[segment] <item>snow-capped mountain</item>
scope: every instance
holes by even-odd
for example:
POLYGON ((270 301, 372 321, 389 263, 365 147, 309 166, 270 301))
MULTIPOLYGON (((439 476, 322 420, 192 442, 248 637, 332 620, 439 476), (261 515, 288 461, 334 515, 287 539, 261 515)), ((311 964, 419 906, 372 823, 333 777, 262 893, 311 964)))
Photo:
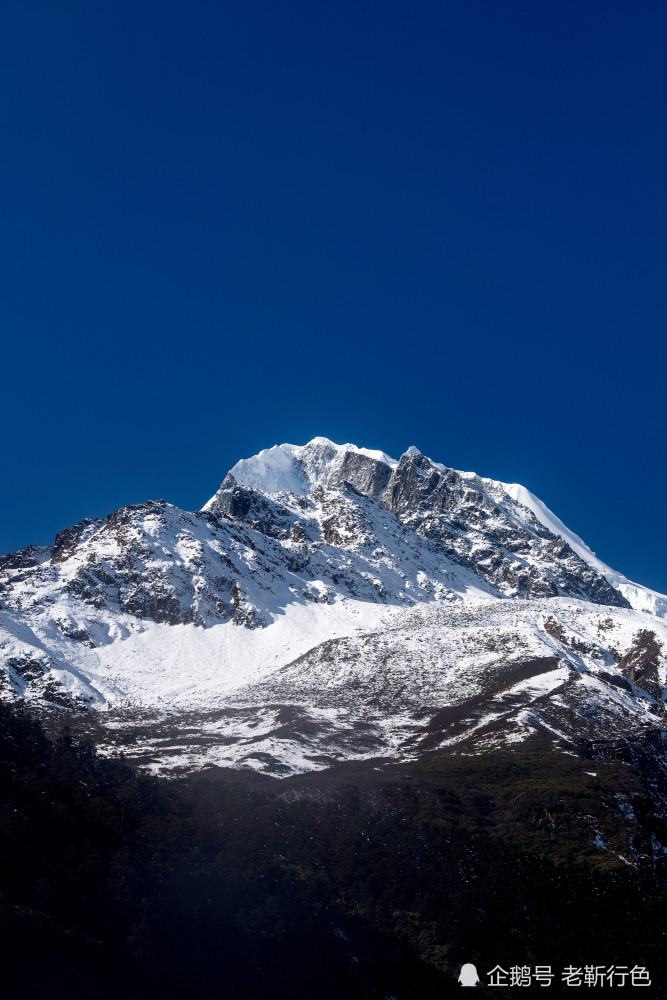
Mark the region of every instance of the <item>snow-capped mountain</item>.
POLYGON ((441 466, 411 447, 397 461, 384 453, 316 438, 303 447, 284 444, 237 463, 201 511, 186 512, 162 500, 122 508, 102 520, 87 520, 58 534, 52 547, 30 547, 0 558, 0 660, 5 695, 61 705, 102 708, 108 734, 136 733, 137 712, 143 713, 146 759, 154 766, 208 762, 245 765, 280 773, 322 766, 349 756, 408 755, 461 741, 480 747, 485 740, 519 739, 538 728, 560 740, 595 739, 603 732, 663 727, 667 598, 634 584, 605 565, 528 490, 441 466))

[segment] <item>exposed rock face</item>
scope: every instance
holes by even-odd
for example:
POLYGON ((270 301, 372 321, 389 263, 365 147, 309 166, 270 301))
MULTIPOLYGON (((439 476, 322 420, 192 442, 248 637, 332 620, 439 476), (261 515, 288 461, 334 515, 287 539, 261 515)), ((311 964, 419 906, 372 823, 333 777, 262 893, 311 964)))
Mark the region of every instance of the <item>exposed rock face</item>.
POLYGON ((21 570, 34 568, 44 561, 50 558, 52 549, 49 547, 43 547, 34 545, 30 545, 13 553, 6 554, 0 556, 0 573, 5 577, 12 570, 21 570))
POLYGON ((353 486, 362 493, 374 500, 378 500, 384 495, 391 477, 391 468, 383 462, 354 452, 346 452, 340 466, 329 480, 328 486, 340 486, 347 482, 353 486))
POLYGON ((457 562, 471 567, 480 577, 496 587, 504 595, 531 598, 565 595, 619 607, 630 607, 629 603, 606 579, 583 561, 563 539, 550 533, 529 510, 478 478, 464 477, 454 469, 440 469, 419 453, 403 455, 390 478, 381 502, 422 537, 440 544, 444 552, 457 562))
POLYGON ((82 521, 70 528, 62 531, 57 534, 51 551, 51 563, 63 562, 75 553, 79 545, 85 538, 90 536, 96 525, 96 522, 89 519, 83 519, 82 521))
POLYGON ((659 679, 659 669, 662 649, 662 645, 654 632, 647 629, 640 629, 633 638, 632 646, 618 659, 617 666, 623 675, 636 685, 648 693, 652 698, 659 699, 661 695, 661 687, 659 679))
POLYGON ((289 509, 257 491, 237 483, 232 475, 228 474, 220 488, 205 509, 208 513, 242 522, 270 538, 285 539, 289 537, 294 520, 294 514, 289 509))

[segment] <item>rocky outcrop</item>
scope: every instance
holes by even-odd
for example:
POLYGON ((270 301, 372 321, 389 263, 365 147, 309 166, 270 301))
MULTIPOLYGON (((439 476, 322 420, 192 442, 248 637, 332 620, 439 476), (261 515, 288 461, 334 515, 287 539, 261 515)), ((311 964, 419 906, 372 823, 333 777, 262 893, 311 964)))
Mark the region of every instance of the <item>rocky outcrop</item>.
POLYGON ((525 508, 505 494, 501 499, 480 478, 464 476, 452 469, 439 467, 417 452, 403 455, 392 473, 382 499, 383 504, 421 536, 440 545, 445 553, 460 564, 469 566, 482 579, 496 587, 502 595, 530 599, 553 596, 571 596, 616 607, 631 607, 625 598, 602 576, 581 559, 562 538, 551 533, 525 508))
POLYGON ((0 556, 0 573, 6 573, 12 570, 22 570, 34 568, 44 561, 49 558, 52 551, 50 547, 46 547, 34 545, 30 545, 13 553, 5 554, 0 556))
POLYGON ((391 468, 383 462, 355 452, 349 452, 344 455, 343 461, 328 480, 328 486, 342 486, 346 483, 350 484, 363 494, 374 500, 378 500, 383 496, 391 478, 391 468))
POLYGON ((656 700, 661 700, 663 692, 659 679, 659 670, 662 646, 654 632, 647 629, 641 629, 635 635, 631 646, 617 661, 618 670, 635 685, 641 688, 656 700))
POLYGON ((91 532, 99 522, 94 521, 87 518, 70 528, 63 530, 56 535, 51 552, 51 559, 52 563, 59 563, 64 561, 72 556, 76 552, 79 545, 83 539, 90 536, 91 532))
POLYGON ((206 513, 243 523, 269 537, 279 539, 286 539, 290 536, 295 517, 294 513, 284 506, 254 489, 238 484, 232 475, 228 474, 212 500, 207 506, 206 513))

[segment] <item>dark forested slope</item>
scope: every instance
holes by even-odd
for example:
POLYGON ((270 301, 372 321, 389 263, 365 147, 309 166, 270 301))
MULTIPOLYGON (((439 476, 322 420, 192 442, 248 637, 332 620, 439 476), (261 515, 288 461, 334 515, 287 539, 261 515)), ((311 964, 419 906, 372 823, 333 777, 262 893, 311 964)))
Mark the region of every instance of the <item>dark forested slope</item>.
POLYGON ((598 754, 587 775, 586 762, 535 744, 479 758, 437 754, 413 766, 359 766, 279 781, 213 769, 177 782, 146 778, 122 763, 100 757, 91 744, 74 740, 68 731, 48 735, 24 708, 0 703, 0 922, 5 950, 5 985, 24 998, 199 997, 212 990, 221 998, 392 997, 400 999, 448 995, 464 962, 476 962, 480 971, 495 966, 550 964, 557 971, 569 964, 644 964, 651 972, 653 986, 642 995, 660 995, 664 917, 660 873, 648 849, 660 832, 638 747, 632 760, 598 754), (592 827, 608 847, 604 850, 592 844, 592 827))

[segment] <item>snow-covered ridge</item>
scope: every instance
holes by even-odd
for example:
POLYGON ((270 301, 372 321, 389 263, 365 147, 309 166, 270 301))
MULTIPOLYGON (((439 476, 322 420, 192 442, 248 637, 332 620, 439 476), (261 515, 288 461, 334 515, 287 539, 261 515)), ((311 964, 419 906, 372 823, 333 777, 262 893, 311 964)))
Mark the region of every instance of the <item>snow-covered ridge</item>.
POLYGON ((620 591, 634 609, 651 613, 663 618, 667 618, 667 596, 661 594, 629 580, 624 575, 610 567, 597 557, 581 538, 569 529, 541 500, 520 484, 512 484, 500 483, 499 485, 515 500, 532 511, 539 521, 552 532, 565 539, 573 550, 586 562, 609 580, 613 587, 620 591))
MULTIPOLYGON (((346 455, 350 453, 361 455, 374 461, 383 463, 393 470, 398 462, 382 451, 360 448, 353 444, 338 445, 323 437, 316 437, 303 446, 286 443, 262 450, 255 456, 241 460, 232 467, 229 474, 239 484, 270 494, 288 492, 303 496, 319 485, 325 486, 341 466, 346 455)), ((212 497, 202 509, 207 510, 213 501, 212 497)))

